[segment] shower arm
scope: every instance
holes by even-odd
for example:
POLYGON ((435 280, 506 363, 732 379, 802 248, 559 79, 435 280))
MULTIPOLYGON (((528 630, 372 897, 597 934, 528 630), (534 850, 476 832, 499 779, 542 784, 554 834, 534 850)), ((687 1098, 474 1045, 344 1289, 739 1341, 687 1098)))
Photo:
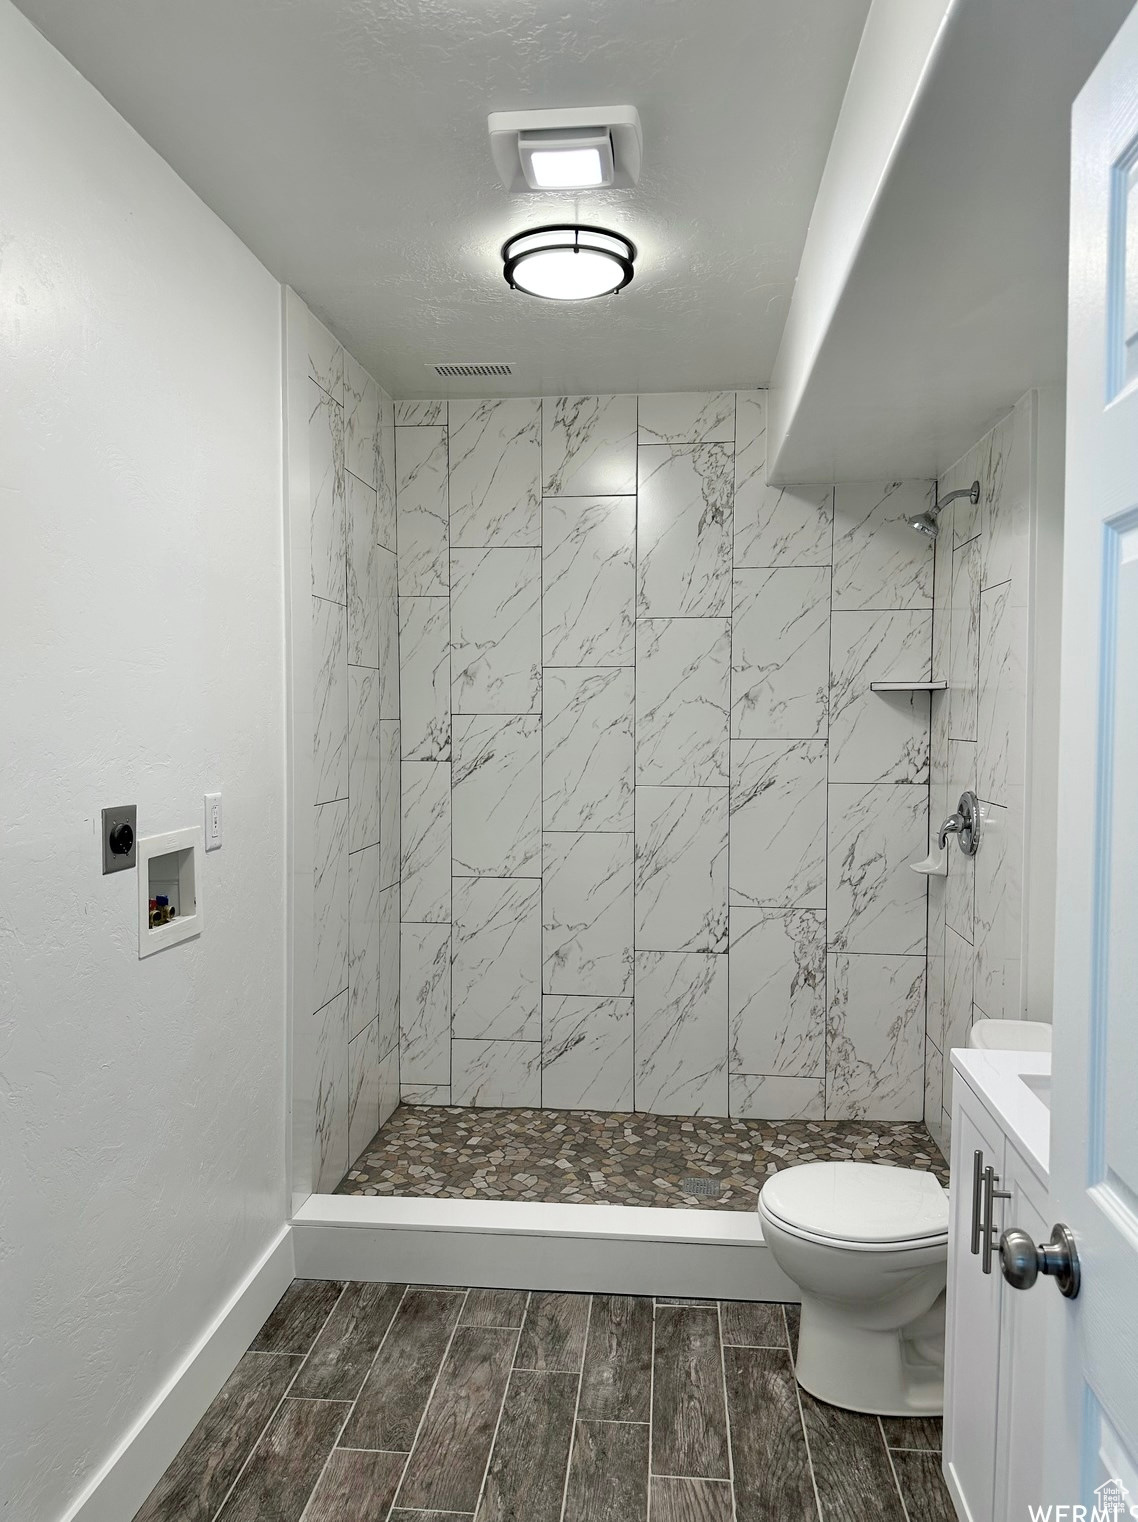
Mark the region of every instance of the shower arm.
POLYGON ((973 481, 969 487, 954 490, 942 498, 938 496, 935 505, 935 512, 939 513, 945 506, 958 499, 967 497, 973 506, 979 503, 980 495, 980 483, 978 479, 973 481))

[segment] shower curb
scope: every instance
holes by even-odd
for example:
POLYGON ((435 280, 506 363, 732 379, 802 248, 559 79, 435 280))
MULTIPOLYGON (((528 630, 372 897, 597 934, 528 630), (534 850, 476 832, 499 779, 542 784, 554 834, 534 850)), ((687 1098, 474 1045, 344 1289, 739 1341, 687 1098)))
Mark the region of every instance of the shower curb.
POLYGON ((298 1275, 305 1277, 407 1282, 509 1289, 538 1289, 710 1299, 798 1301, 800 1292, 773 1260, 755 1212, 499 1201, 312 1195, 296 1212, 292 1222, 298 1275))

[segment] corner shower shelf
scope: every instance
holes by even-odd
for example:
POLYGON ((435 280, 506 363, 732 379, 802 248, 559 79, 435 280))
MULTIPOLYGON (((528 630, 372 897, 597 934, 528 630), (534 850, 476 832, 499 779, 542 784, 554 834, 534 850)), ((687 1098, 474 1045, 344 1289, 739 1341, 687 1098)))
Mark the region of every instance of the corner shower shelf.
POLYGON ((938 681, 900 681, 888 680, 870 682, 870 690, 876 692, 926 691, 930 692, 947 690, 948 682, 944 680, 938 681))

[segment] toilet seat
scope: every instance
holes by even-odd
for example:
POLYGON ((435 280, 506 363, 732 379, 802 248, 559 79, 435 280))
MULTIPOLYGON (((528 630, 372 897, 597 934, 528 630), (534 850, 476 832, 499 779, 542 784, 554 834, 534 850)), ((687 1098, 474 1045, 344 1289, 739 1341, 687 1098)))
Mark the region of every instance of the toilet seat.
POLYGON ((803 1240, 853 1251, 886 1252, 947 1245, 949 1217, 947 1193, 931 1172, 858 1162, 825 1162, 804 1164, 782 1170, 768 1179, 760 1194, 759 1212, 788 1234, 803 1240))

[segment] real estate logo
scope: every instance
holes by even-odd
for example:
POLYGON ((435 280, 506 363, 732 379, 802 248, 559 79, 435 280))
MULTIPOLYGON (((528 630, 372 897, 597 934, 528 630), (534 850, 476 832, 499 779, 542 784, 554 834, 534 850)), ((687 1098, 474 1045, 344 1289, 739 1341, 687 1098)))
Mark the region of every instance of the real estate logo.
POLYGON ((1128 1489, 1115 1477, 1095 1488, 1093 1504, 1073 1503, 1052 1504, 1028 1507, 1030 1522, 1118 1522, 1122 1519, 1138 1518, 1138 1505, 1130 1502, 1128 1489))

